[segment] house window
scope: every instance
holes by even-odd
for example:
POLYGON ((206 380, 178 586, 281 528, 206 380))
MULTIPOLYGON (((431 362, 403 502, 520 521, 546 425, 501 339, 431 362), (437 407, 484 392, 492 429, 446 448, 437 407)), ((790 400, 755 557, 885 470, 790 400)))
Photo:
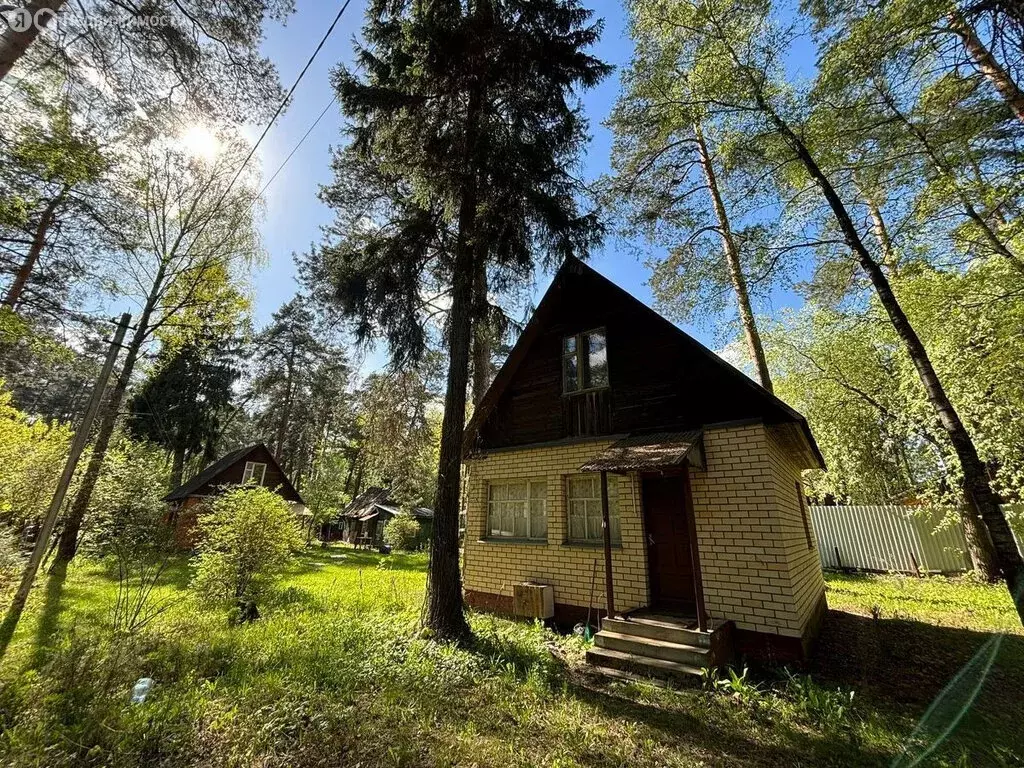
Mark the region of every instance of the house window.
POLYGON ((570 393, 584 390, 608 387, 608 365, 606 335, 603 328, 563 338, 563 392, 570 393))
MULTIPOLYGON (((568 477, 566 489, 567 499, 569 541, 584 543, 603 543, 601 492, 601 482, 599 473, 574 475, 568 477)), ((617 542, 621 541, 618 502, 618 481, 616 477, 608 476, 608 493, 609 517, 611 540, 617 542)))
POLYGON ((266 464, 257 462, 246 462, 242 480, 242 484, 253 483, 257 485, 262 485, 264 479, 266 468, 266 464))
POLYGON ((808 517, 805 498, 800 482, 797 480, 795 484, 799 507, 801 512, 803 525, 808 549, 813 548, 813 542, 808 517))
POLYGON ((491 482, 488 486, 488 529, 490 537, 547 541, 546 485, 544 481, 491 482))

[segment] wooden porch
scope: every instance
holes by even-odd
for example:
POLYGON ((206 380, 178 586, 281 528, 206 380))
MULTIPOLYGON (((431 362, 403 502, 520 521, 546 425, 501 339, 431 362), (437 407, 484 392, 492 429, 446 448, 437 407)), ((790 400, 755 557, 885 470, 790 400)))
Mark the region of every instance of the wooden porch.
POLYGON ((595 637, 595 645, 587 651, 587 661, 608 676, 629 679, 640 677, 667 679, 679 682, 698 682, 704 669, 729 663, 732 658, 732 622, 712 621, 704 630, 699 627, 696 617, 669 615, 642 610, 618 617, 606 617, 602 622, 602 627, 595 637))

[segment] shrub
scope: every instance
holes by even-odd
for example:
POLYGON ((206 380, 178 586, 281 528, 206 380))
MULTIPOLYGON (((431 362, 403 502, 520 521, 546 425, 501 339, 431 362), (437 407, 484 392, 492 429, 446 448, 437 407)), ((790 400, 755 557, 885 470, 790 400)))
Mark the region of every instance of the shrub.
POLYGON ((419 543, 420 525, 411 515, 403 514, 393 518, 384 526, 383 537, 385 542, 396 550, 411 550, 416 548, 419 543))
POLYGON ((194 584, 201 592, 215 599, 234 599, 240 604, 254 604, 269 586, 272 581, 291 561, 293 550, 303 546, 298 526, 288 505, 281 497, 266 488, 246 486, 234 489, 215 499, 208 511, 199 516, 199 561, 194 584))

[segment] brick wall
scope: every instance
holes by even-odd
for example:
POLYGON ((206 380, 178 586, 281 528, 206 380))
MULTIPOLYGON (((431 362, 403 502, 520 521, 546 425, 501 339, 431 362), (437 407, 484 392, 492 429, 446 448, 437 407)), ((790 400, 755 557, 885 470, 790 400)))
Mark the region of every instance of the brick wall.
POLYGON ((794 453, 787 449, 787 441, 780 431, 769 428, 767 432, 770 462, 775 482, 778 515, 782 526, 782 538, 788 564, 796 612, 802 629, 806 630, 811 622, 815 620, 817 610, 824 594, 824 581, 810 513, 806 505, 801 477, 801 469, 794 461, 794 453), (808 546, 808 533, 812 545, 808 546), (804 527, 805 514, 807 528, 804 527))
MULTIPOLYGON (((594 607, 604 609, 605 603, 603 547, 566 543, 568 532, 564 485, 566 476, 577 473, 578 467, 605 448, 611 441, 591 441, 571 445, 498 452, 468 461, 468 491, 465 548, 464 583, 466 591, 511 597, 514 584, 531 580, 552 585, 556 604, 587 607, 594 577, 594 607), (542 479, 547 482, 547 543, 526 543, 484 539, 486 532, 487 486, 490 481, 542 479)), ((621 545, 613 549, 613 572, 616 608, 622 610, 645 606, 647 602, 646 548, 643 544, 642 523, 639 512, 639 491, 634 476, 617 475, 621 545)))
MULTIPOLYGON (((783 442, 762 423, 706 430, 704 440, 706 470, 690 470, 690 474, 707 614, 712 618, 734 620, 740 629, 800 638, 813 620, 824 590, 816 549, 808 550, 795 485, 800 473, 783 442)), ((570 445, 497 452, 469 461, 464 583, 468 593, 477 593, 476 604, 484 604, 486 595, 498 595, 510 602, 514 583, 532 580, 553 585, 556 604, 587 607, 595 562, 594 608, 605 606, 603 548, 568 544, 564 478, 608 445, 610 441, 593 441, 570 445), (490 481, 545 479, 547 486, 548 535, 545 544, 486 540, 487 485, 490 481)), ((612 551, 616 606, 620 611, 648 605, 647 569, 638 477, 618 475, 622 543, 612 551)))
POLYGON ((795 479, 799 477, 780 445, 761 423, 705 431, 705 471, 690 471, 707 614, 713 618, 734 620, 739 629, 795 637, 801 637, 824 590, 819 566, 816 575, 810 573, 810 563, 817 563, 816 553, 807 554, 802 521, 796 503, 795 479))

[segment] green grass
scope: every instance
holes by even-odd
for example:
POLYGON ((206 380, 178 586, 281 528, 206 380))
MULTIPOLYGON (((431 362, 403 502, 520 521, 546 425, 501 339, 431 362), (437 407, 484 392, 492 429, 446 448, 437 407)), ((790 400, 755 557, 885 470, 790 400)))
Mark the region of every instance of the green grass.
MULTIPOLYGON (((889 765, 942 685, 998 627, 1018 633, 1004 640, 980 694, 951 736, 924 764, 1014 765, 1012 754, 1024 754, 1020 723, 1021 639, 1010 608, 994 588, 971 583, 829 576, 830 613, 809 679, 788 680, 780 671, 762 670, 728 692, 666 690, 642 684, 609 684, 587 671, 582 640, 558 635, 540 626, 471 613, 476 642, 469 648, 442 646, 421 638, 418 629, 426 559, 420 555, 389 556, 334 548, 303 555, 251 625, 229 626, 225 608, 201 603, 188 589, 188 562, 176 562, 155 600, 169 600, 169 608, 134 637, 114 637, 108 625, 117 585, 108 569, 90 561, 72 566, 65 579, 41 584, 0 671, 0 764, 7 766, 334 766, 756 766, 889 765), (157 681, 145 705, 128 705, 130 686, 142 675, 157 681)), ((934 717, 914 744, 926 744, 947 722, 934 717)))
POLYGON ((969 579, 940 577, 918 578, 906 576, 850 575, 831 573, 826 576, 830 608, 868 615, 877 610, 883 618, 923 621, 939 625, 991 632, 1022 633, 1022 628, 1005 585, 981 583, 969 579))

